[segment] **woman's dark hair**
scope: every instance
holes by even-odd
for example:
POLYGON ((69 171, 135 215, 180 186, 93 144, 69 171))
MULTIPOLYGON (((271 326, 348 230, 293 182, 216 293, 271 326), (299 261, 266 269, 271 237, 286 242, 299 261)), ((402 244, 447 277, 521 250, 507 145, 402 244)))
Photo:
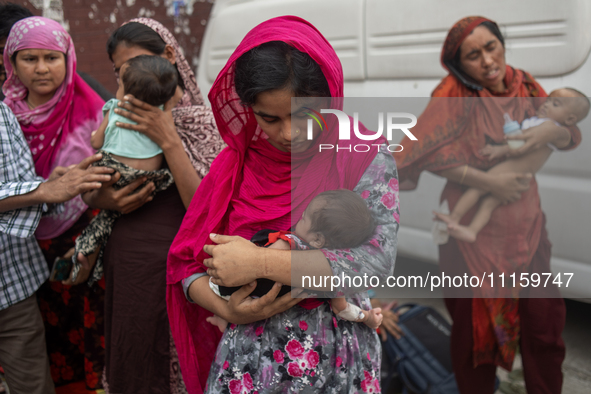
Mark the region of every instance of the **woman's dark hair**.
POLYGON ((127 67, 121 78, 124 88, 126 94, 131 94, 135 97, 151 105, 156 106, 164 105, 175 93, 178 84, 177 79, 177 69, 167 60, 159 56, 141 55, 126 61, 127 67))
MULTIPOLYGON (((156 55, 161 55, 164 53, 166 46, 165 42, 156 31, 145 25, 138 22, 130 22, 120 27, 112 33, 108 40, 106 45, 108 54, 111 61, 116 48, 122 43, 129 47, 132 47, 136 46, 146 50, 156 55)), ((178 84, 184 89, 185 89, 183 81, 177 69, 177 76, 178 84)))
POLYGON ((374 234, 376 227, 376 223, 372 214, 365 202, 360 196, 349 190, 342 189, 338 190, 327 191, 319 194, 313 200, 322 199, 324 204, 318 209, 310 214, 311 220, 311 224, 310 231, 322 233, 325 238, 325 243, 324 247, 337 249, 352 248, 356 247, 364 243, 374 234))
MULTIPOLYGON (((447 64, 448 67, 464 84, 473 89, 482 90, 482 87, 478 85, 468 76, 463 72, 460 59, 461 55, 461 45, 456 52, 453 59, 447 64)), ((487 28, 501 43, 504 48, 505 44, 504 38, 502 34, 499 29, 497 24, 490 21, 484 21, 476 27, 483 26, 487 28)))
POLYGON ((12 3, 2 3, 0 6, 0 39, 7 38, 12 27, 15 23, 25 18, 29 17, 34 16, 31 11, 21 5, 12 3))
POLYGON ((272 41, 260 45, 245 53, 237 59, 235 67, 235 87, 238 95, 243 105, 252 106, 255 102, 258 94, 267 91, 286 88, 292 90, 297 97, 330 97, 331 93, 326 79, 319 65, 308 55, 281 41, 272 41))

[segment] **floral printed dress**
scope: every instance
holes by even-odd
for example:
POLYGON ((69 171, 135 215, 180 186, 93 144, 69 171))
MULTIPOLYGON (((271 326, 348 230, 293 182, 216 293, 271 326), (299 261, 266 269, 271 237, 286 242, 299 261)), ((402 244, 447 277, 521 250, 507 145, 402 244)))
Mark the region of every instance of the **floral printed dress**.
MULTIPOLYGON (((381 345, 376 332, 362 323, 355 323, 338 318, 332 311, 329 303, 325 302, 317 308, 309 310, 297 305, 287 311, 266 320, 244 325, 230 325, 219 344, 215 360, 211 368, 205 393, 241 394, 252 393, 380 393, 379 377, 381 358, 381 345)), ((376 233, 371 241, 354 249, 336 250, 322 250, 330 264, 334 275, 361 276, 365 275, 382 277, 393 274, 399 217, 398 180, 393 156, 384 149, 375 157, 353 191, 365 198, 378 223, 376 233)), ((366 310, 371 308, 366 292, 356 293, 360 289, 350 288, 339 288, 348 301, 366 310)))

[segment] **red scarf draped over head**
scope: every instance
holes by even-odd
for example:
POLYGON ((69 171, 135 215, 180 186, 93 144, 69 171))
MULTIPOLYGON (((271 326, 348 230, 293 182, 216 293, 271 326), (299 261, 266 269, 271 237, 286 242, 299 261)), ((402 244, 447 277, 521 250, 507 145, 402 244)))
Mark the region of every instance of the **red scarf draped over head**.
MULTIPOLYGON (((401 189, 410 190, 416 188, 421 171, 435 172, 466 165, 486 171, 500 162, 490 160, 478 152, 488 143, 503 144, 503 114, 508 113, 511 118, 520 122, 534 115, 541 98, 548 95, 529 73, 507 66, 504 82, 507 89, 503 92, 492 92, 473 83, 459 70, 454 69, 451 62, 466 37, 484 21, 495 23, 483 17, 467 17, 456 23, 449 32, 442 49, 441 60, 443 67, 450 72, 433 91, 431 100, 412 131, 419 141, 412 141, 405 137, 401 143, 407 148, 396 155, 401 189)), ((494 212, 488 224, 481 230, 475 243, 457 242, 461 253, 472 275, 482 276, 483 272, 498 274, 502 272, 506 274, 526 272, 540 241, 543 223, 543 218, 536 180, 532 179, 529 190, 523 193, 520 200, 514 203, 498 207, 494 212)), ((509 291, 505 293, 483 289, 479 297, 492 294, 508 298, 475 298, 473 304, 474 365, 492 363, 510 370, 519 338, 518 298, 509 291)), ((447 200, 451 210, 466 189, 455 182, 447 182, 440 200, 447 200)), ((581 135, 579 129, 574 126, 571 130, 573 143, 571 149, 580 143, 581 135)), ((462 218, 461 224, 469 224, 478 207, 477 205, 462 218)))
MULTIPOLYGON (((12 28, 7 40, 4 52, 4 65, 6 69, 7 79, 3 86, 3 91, 6 97, 4 101, 16 115, 31 150, 37 174, 47 179, 55 167, 76 164, 94 152, 90 144, 90 133, 97 129, 102 119, 102 108, 104 102, 82 79, 76 72, 76 56, 74 44, 70 36, 60 24, 50 19, 42 17, 30 17, 18 21, 12 28), (64 53, 66 60, 66 74, 65 79, 48 102, 31 110, 27 104, 28 90, 19 79, 10 60, 14 53, 25 49, 42 49, 58 51, 64 53)), ((66 203, 64 211, 58 215, 43 218, 36 232, 37 239, 49 239, 55 237, 68 230, 87 208, 79 196, 66 203)))
MULTIPOLYGON (((234 87, 235 61, 246 52, 266 42, 282 41, 307 54, 319 65, 329 85, 331 98, 343 97, 343 76, 341 64, 334 50, 317 29, 305 20, 294 16, 283 16, 263 22, 247 34, 218 76, 210 92, 209 97, 220 134, 228 146, 214 161, 209 174, 204 178, 195 195, 169 252, 167 281, 168 285, 167 297, 169 318, 185 382, 190 393, 200 393, 205 384, 220 335, 217 328, 204 321, 211 313, 185 300, 180 281, 196 272, 206 272, 202 261, 209 256, 203 252, 203 246, 210 243, 208 234, 213 233, 243 236, 248 239, 256 232, 265 228, 287 230, 295 224, 310 201, 320 192, 340 188, 353 189, 377 153, 371 154, 341 151, 337 154, 334 150, 318 153, 318 143, 331 143, 336 146, 338 142, 338 129, 333 116, 328 117, 328 129, 321 132, 311 148, 300 154, 281 152, 268 142, 258 125, 251 108, 242 105, 234 87)), ((333 100, 332 108, 342 109, 342 100, 333 100)), ((363 143, 352 133, 350 144, 363 143)), ((384 138, 377 143, 387 143, 384 138)))

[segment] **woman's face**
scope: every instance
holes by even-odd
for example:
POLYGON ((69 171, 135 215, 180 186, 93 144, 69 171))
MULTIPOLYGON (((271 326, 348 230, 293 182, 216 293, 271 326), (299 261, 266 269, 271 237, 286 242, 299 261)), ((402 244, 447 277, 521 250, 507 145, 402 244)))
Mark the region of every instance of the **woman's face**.
MULTIPOLYGON (((121 42, 123 43, 118 44, 115 50, 111 56, 114 66, 117 79, 119 79, 119 73, 122 65, 130 59, 141 55, 145 55, 156 56, 156 54, 139 46, 128 46, 125 42, 121 42)), ((160 56, 165 58, 171 62, 171 64, 175 64, 175 57, 174 50, 171 46, 167 45, 165 49, 163 54, 160 56)))
POLYGON ((43 49, 24 49, 17 52, 13 66, 16 74, 19 79, 28 90, 28 100, 31 104, 40 105, 51 99, 66 77, 66 63, 65 56, 62 52, 43 49))
POLYGON ((478 26, 466 38, 460 46, 460 62, 462 71, 472 78, 476 82, 484 88, 494 92, 502 92, 506 90, 504 80, 506 71, 505 58, 505 49, 499 39, 484 26, 478 26))
POLYGON ((256 98, 256 102, 252 107, 257 123, 268 137, 268 141, 276 148, 284 152, 289 152, 298 153, 306 151, 313 143, 320 131, 319 127, 315 122, 313 125, 313 136, 312 140, 308 140, 307 135, 307 120, 310 119, 306 109, 319 107, 318 99, 309 97, 297 97, 295 108, 292 109, 292 98, 296 96, 291 90, 285 89, 278 89, 259 93, 256 98))
POLYGON ((126 69, 127 69, 128 65, 127 63, 123 63, 119 70, 118 87, 118 89, 116 93, 116 99, 120 101, 122 101, 124 96, 125 96, 125 90, 124 85, 122 80, 126 69))

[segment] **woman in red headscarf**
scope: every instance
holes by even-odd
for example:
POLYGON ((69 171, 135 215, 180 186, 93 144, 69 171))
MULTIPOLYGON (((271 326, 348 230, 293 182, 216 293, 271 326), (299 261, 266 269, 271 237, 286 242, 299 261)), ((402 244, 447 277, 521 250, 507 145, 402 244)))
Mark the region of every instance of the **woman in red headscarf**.
MULTIPOLYGON (((441 61, 449 73, 433 91, 431 101, 412 132, 419 141, 402 140, 406 149, 396 156, 399 165, 401 188, 408 190, 416 187, 420 173, 425 170, 448 178, 440 200, 447 200, 451 210, 467 187, 476 187, 489 192, 507 204, 496 209, 489 223, 479 234, 475 244, 451 239, 439 249, 441 270, 447 274, 482 276, 483 272, 497 274, 551 272, 549 265, 551 253, 536 181, 530 174, 509 173, 496 176, 485 172, 499 162, 490 160, 480 152, 485 144, 504 144, 503 114, 507 113, 514 119, 520 121, 532 115, 546 93, 530 74, 506 65, 504 41, 496 23, 481 17, 467 17, 455 24, 449 32, 443 47, 441 61)), ((452 358, 459 388, 462 393, 493 393, 496 365, 511 369, 516 349, 520 345, 528 393, 559 393, 562 385, 561 363, 564 357, 564 346, 561 335, 565 320, 565 305, 556 289, 534 290, 527 296, 522 292, 486 287, 476 293, 445 293, 468 298, 446 298, 446 304, 453 320, 452 341, 452 358)), ((542 144, 551 143, 562 149, 572 149, 580 143, 581 135, 576 127, 566 130, 554 125, 547 125, 530 134, 524 134, 525 145, 514 153, 521 154, 542 144)), ((462 223, 469 223, 476 210, 476 206, 463 219, 462 223)))
MULTIPOLYGON (((376 333, 365 325, 342 320, 333 314, 328 303, 317 300, 292 299, 289 293, 275 300, 281 286, 276 285, 267 295, 256 300, 248 297, 255 279, 265 278, 296 287, 300 282, 292 279, 291 268, 304 267, 305 275, 331 275, 355 277, 390 275, 393 270, 398 224, 398 184, 394 160, 385 148, 365 153, 319 149, 320 144, 338 145, 336 117, 328 117, 323 129, 315 125, 312 139, 307 138, 307 112, 324 108, 342 109, 343 79, 341 64, 332 47, 314 27, 300 18, 289 16, 267 20, 249 32, 218 76, 209 96, 220 133, 228 146, 216 159, 193 199, 169 253, 168 268, 168 312, 184 379, 190 393, 216 393, 291 392, 297 391, 334 393, 378 391, 381 348, 376 333), (281 251, 256 247, 248 241, 257 231, 268 228, 287 230, 298 221, 309 202, 320 192, 341 188, 352 190, 363 197, 380 224, 371 240, 359 247, 345 250, 281 251), (210 276, 218 285, 243 286, 228 302, 213 293, 209 287, 210 276), (204 320, 212 312, 233 323, 225 331, 214 354, 220 332, 204 320)), ((370 308, 365 291, 349 285, 338 288, 356 305, 370 308)), ((352 135, 351 145, 363 141, 352 135)), ((386 140, 381 137, 376 143, 386 144, 386 140)))

